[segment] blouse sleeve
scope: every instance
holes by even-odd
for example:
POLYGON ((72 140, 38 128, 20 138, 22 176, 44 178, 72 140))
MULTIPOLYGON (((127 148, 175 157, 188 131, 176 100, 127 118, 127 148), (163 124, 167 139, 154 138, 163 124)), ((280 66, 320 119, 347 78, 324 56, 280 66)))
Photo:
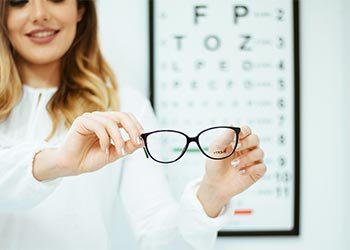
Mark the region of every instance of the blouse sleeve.
MULTIPOLYGON (((195 180, 189 184, 185 189, 180 202, 175 201, 170 192, 163 168, 164 166, 146 158, 142 149, 130 155, 125 159, 121 181, 121 197, 127 213, 129 221, 140 246, 142 250, 150 250, 179 249, 186 250, 193 249, 208 250, 213 249, 216 241, 217 231, 221 229, 228 220, 228 212, 231 210, 226 207, 217 218, 211 218, 207 216, 201 204, 197 198, 196 194, 198 186, 200 180, 195 180)), ((145 130, 148 131, 157 128, 157 122, 151 106, 147 99, 142 115, 138 117, 145 130)))
POLYGON ((27 142, 15 145, 8 145, 2 139, 0 142, 0 211, 18 211, 30 209, 45 199, 53 191, 60 181, 60 179, 49 181, 43 181, 41 182, 35 179, 32 172, 32 166, 35 155, 41 150, 45 148, 54 147, 46 142, 36 144, 27 142))

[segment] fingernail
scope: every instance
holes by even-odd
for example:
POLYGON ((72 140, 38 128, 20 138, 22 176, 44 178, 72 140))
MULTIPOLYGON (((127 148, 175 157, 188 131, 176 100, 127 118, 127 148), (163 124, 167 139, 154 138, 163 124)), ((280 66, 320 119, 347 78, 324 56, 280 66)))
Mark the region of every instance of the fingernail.
POLYGON ((122 155, 122 147, 118 147, 120 148, 117 148, 117 151, 118 155, 122 155))
POLYGON ((125 150, 122 146, 121 151, 122 156, 125 156, 126 154, 125 150))
POLYGON ((244 169, 240 171, 241 174, 245 174, 246 172, 246 170, 244 169))
POLYGON ((141 142, 140 137, 137 137, 136 140, 138 145, 141 145, 141 142))
POLYGON ((235 168, 239 165, 240 161, 241 160, 237 159, 232 161, 231 160, 231 165, 235 168))

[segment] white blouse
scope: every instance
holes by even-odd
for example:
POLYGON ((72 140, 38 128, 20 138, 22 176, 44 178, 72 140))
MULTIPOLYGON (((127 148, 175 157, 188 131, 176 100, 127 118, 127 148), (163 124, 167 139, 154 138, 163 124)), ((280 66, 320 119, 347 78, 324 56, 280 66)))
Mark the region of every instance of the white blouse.
MULTIPOLYGON (((43 141, 50 131, 52 124, 45 106, 58 88, 34 88, 24 84, 22 99, 12 112, 8 119, 0 123, 0 250, 14 249, 19 250, 66 250, 111 249, 112 229, 115 216, 123 205, 138 244, 141 249, 165 250, 170 249, 198 249, 202 250, 213 249, 217 232, 228 220, 228 207, 216 218, 208 218, 196 196, 197 181, 192 181, 185 190, 179 203, 171 196, 162 168, 158 163, 146 158, 142 149, 95 172, 69 177, 60 178, 49 181, 39 182, 32 176, 32 163, 35 153, 40 149, 60 146, 68 131, 61 125, 57 134, 48 144, 43 141), (117 202, 119 196, 122 203, 117 202)), ((149 101, 140 93, 130 88, 120 88, 121 111, 131 112, 137 117, 146 131, 157 129, 157 123, 149 101)))

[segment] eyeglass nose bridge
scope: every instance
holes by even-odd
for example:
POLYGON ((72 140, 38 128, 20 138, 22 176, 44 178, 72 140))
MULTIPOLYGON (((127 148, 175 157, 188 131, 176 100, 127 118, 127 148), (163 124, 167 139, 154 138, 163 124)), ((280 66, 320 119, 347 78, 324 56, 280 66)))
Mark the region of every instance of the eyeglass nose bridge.
POLYGON ((197 142, 197 140, 198 142, 197 137, 188 137, 188 143, 195 142, 197 142))
POLYGON ((191 142, 195 142, 197 145, 199 149, 201 149, 199 144, 198 135, 194 137, 191 137, 187 136, 187 144, 185 148, 185 152, 186 151, 188 147, 191 142))

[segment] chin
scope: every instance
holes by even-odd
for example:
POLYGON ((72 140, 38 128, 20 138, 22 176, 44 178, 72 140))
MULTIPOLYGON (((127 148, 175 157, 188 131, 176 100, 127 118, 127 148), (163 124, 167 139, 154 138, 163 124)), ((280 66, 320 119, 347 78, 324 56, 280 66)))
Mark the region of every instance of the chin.
POLYGON ((60 55, 54 54, 56 55, 50 55, 46 53, 41 52, 37 54, 30 56, 26 56, 23 58, 26 63, 28 64, 41 65, 45 65, 54 63, 61 60, 64 54, 60 55), (41 56, 38 56, 39 55, 41 56))
POLYGON ((54 44, 48 46, 44 46, 40 47, 28 45, 26 44, 27 46, 20 47, 20 48, 16 50, 17 54, 19 60, 23 60, 24 61, 28 64, 43 65, 53 63, 58 61, 62 59, 62 58, 68 50, 70 48, 65 46, 54 44), (23 48, 27 48, 24 51, 23 48))
POLYGON ((55 63, 61 60, 61 58, 53 59, 45 59, 41 58, 37 60, 33 60, 29 62, 32 64, 37 65, 44 65, 42 66, 50 64, 55 63))

